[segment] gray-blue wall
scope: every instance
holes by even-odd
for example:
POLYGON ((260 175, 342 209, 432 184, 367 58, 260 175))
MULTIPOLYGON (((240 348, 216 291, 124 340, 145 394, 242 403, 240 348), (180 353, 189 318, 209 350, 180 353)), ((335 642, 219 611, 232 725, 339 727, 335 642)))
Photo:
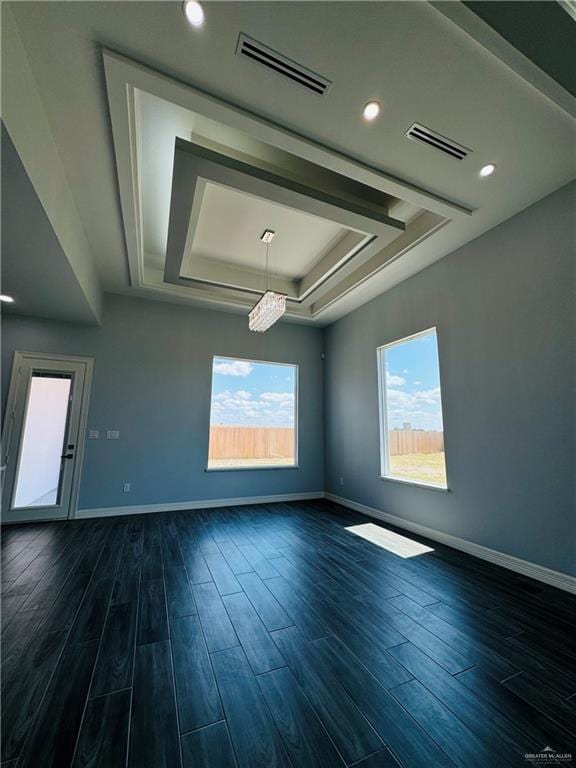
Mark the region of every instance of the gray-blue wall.
POLYGON ((262 335, 250 334, 243 316, 108 295, 100 328, 13 316, 3 318, 2 377, 5 398, 14 349, 94 356, 96 363, 88 425, 101 430, 100 440, 87 442, 80 498, 80 509, 311 492, 326 490, 403 518, 567 573, 576 573, 576 411, 575 217, 576 185, 554 194, 324 330, 283 323, 262 335), (211 356, 215 354, 296 363, 300 365, 300 468, 292 470, 205 473, 209 417, 211 356), (379 479, 376 347, 434 325, 438 331, 450 493, 442 493, 379 479), (120 429, 120 441, 102 440, 105 429, 120 429), (323 405, 322 343, 326 352, 323 405), (123 482, 132 482, 132 493, 122 494, 123 482))
POLYGON ((563 572, 576 573, 575 421, 576 317, 575 306, 576 230, 576 184, 565 187, 327 328, 325 335, 326 490, 394 515, 563 572), (376 347, 436 325, 438 334, 449 492, 443 493, 380 479, 376 347))
POLYGON ((324 479, 323 454, 322 330, 281 322, 264 334, 249 333, 247 317, 164 303, 106 295, 101 328, 15 316, 3 316, 2 341, 2 385, 6 398, 14 350, 93 356, 95 363, 88 427, 100 429, 100 440, 87 440, 78 508, 85 509, 323 491, 324 479), (208 448, 212 356, 217 355, 299 364, 299 468, 255 471, 205 472, 208 448), (119 441, 102 439, 107 428, 121 430, 119 441), (127 494, 122 492, 123 482, 130 482, 133 490, 127 494))

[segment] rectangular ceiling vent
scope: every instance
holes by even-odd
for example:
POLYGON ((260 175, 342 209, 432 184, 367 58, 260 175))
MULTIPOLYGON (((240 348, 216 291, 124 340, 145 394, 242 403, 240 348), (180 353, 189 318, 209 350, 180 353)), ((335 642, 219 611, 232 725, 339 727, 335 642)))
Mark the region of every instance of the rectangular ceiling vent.
POLYGON ((261 43, 241 33, 239 37, 236 54, 253 60, 273 71, 317 94, 324 95, 331 84, 329 80, 312 71, 261 43))
POLYGON ((449 156, 459 160, 466 158, 472 151, 450 139, 437 133, 426 127, 417 123, 413 123, 411 127, 406 131, 405 136, 410 139, 427 145, 449 156))

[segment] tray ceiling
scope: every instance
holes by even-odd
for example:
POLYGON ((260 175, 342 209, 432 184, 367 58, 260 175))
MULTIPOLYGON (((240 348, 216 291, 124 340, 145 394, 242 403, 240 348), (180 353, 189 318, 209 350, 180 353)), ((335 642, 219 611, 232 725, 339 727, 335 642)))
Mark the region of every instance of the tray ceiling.
POLYGON ((253 302, 255 293, 261 293, 266 287, 285 294, 290 302, 306 307, 312 312, 321 293, 340 281, 344 267, 349 272, 396 239, 406 230, 406 224, 388 214, 389 198, 383 198, 379 207, 371 201, 340 194, 340 185, 312 185, 313 169, 301 178, 281 166, 263 166, 256 157, 239 159, 235 153, 222 147, 220 152, 176 138, 174 157, 170 218, 164 274, 164 282, 189 288, 200 282, 221 290, 235 290, 247 293, 246 301, 253 302), (265 250, 259 240, 266 228, 275 231, 269 263, 270 281, 265 282, 265 250))
POLYGON ((231 107, 225 106, 191 89, 185 89, 135 63, 111 53, 104 53, 132 287, 238 308, 250 308, 265 286, 265 252, 258 238, 266 228, 276 231, 271 260, 272 288, 288 295, 288 317, 313 320, 366 277, 366 270, 373 273, 440 229, 451 219, 471 215, 465 207, 368 170, 331 152, 291 138, 231 107))
MULTIPOLYGON (((247 194, 228 182, 217 186, 231 191, 214 202, 215 182, 207 178, 207 198, 188 253, 197 269, 238 271, 238 279, 225 288, 199 279, 183 285, 165 281, 176 138, 245 160, 259 169, 281 168, 283 176, 348 202, 384 210, 406 228, 374 252, 366 248, 344 263, 306 301, 290 301, 288 318, 326 325, 559 188, 574 177, 575 100, 461 3, 351 2, 329 3, 205 3, 205 27, 193 30, 185 23, 180 2, 64 3, 9 3, 50 128, 42 133, 38 119, 26 123, 38 149, 30 170, 45 156, 44 136, 52 135, 86 239, 105 290, 169 301, 208 305, 245 313, 254 299, 244 280, 256 271, 256 257, 241 239, 239 224, 221 225, 227 246, 214 224, 216 208, 231 209, 230 196, 247 194), (241 32, 330 80, 328 91, 321 97, 236 52, 241 32), (461 162, 405 137, 406 132, 415 122, 471 150, 461 162), (371 124, 362 121, 362 106, 374 98, 382 104, 381 116, 371 124), (488 179, 479 179, 479 168, 493 161, 498 172, 488 179), (231 228, 239 239, 232 248, 231 228)), ((328 228, 313 246, 305 216, 314 216, 328 227, 347 226, 333 217, 289 205, 303 234, 290 242, 295 261, 282 257, 277 276, 299 286, 327 254, 321 247, 324 234, 328 250, 340 241, 328 239, 328 228)), ((246 214, 246 221, 257 220, 256 206, 246 214)), ((13 67, 14 82, 26 67, 13 67)), ((282 240, 277 240, 272 253, 279 256, 282 240)), ((276 205, 267 195, 251 196, 276 205)), ((73 264, 77 249, 66 256, 73 264)), ((371 232, 369 226, 348 229, 371 232)))

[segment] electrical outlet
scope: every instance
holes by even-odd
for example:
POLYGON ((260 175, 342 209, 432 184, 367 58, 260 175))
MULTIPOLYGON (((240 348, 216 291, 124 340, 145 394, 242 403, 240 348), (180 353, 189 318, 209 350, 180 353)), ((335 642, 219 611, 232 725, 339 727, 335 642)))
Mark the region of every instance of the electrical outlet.
POLYGON ((339 478, 340 486, 344 486, 344 479, 342 476, 339 478))
POLYGON ((106 439, 110 440, 111 439, 119 439, 121 433, 117 430, 107 430, 106 435, 106 439))
POLYGON ((130 492, 131 490, 131 484, 129 483, 124 483, 123 488, 123 492, 126 493, 130 492))
POLYGON ((88 439, 99 439, 99 430, 95 429, 90 429, 88 432, 88 439))

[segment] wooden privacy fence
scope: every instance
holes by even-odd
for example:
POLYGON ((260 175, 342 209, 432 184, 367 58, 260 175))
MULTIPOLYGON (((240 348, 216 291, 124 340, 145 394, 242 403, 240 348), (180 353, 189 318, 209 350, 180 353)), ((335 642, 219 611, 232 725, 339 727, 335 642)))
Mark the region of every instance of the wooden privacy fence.
POLYGON ((286 427, 253 427, 231 426, 212 426, 210 430, 209 459, 215 460, 224 459, 288 458, 294 456, 294 428, 286 427))
POLYGON ((443 432, 439 431, 430 431, 406 429, 394 429, 389 432, 390 446, 390 455, 421 454, 437 453, 444 451, 443 432))

